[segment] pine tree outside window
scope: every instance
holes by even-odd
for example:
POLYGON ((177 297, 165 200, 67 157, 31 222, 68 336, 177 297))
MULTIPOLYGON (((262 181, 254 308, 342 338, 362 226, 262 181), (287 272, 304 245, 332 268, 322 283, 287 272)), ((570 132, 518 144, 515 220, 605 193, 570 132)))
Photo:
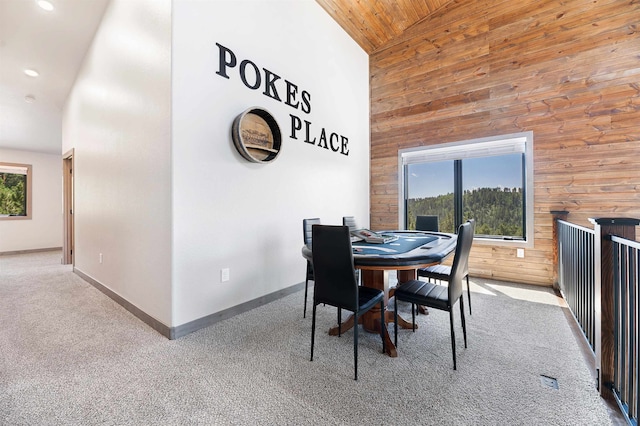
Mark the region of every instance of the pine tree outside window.
POLYGON ((32 167, 31 165, 0 162, 0 220, 25 219, 31 219, 31 175, 32 167))
POLYGON ((440 231, 454 233, 460 224, 472 218, 476 220, 476 239, 509 244, 516 243, 520 246, 533 246, 533 132, 514 134, 403 150, 399 152, 399 168, 401 172, 400 187, 399 223, 409 230, 415 229, 417 215, 438 216, 440 231))

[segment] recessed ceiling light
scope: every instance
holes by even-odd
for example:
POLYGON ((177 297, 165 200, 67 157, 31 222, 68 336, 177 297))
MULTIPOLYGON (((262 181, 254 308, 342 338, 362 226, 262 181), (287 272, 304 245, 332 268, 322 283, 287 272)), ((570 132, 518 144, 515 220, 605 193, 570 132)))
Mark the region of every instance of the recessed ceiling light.
POLYGON ((54 8, 53 4, 50 2, 46 0, 37 0, 36 2, 39 7, 46 11, 52 11, 54 8))
POLYGON ((24 99, 26 103, 33 103, 35 100, 35 96, 31 95, 26 95, 24 99))
POLYGON ((39 75, 39 74, 36 70, 30 69, 25 69, 24 72, 27 76, 34 77, 40 76, 39 75))

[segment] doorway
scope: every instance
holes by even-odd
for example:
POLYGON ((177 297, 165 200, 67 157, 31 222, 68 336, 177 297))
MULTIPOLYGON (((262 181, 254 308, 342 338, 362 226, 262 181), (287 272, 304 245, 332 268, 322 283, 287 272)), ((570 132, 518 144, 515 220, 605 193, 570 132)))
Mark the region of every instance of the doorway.
POLYGON ((74 265, 74 220, 73 216, 74 210, 73 158, 73 149, 63 155, 63 219, 64 223, 63 228, 63 253, 62 264, 70 264, 74 265))

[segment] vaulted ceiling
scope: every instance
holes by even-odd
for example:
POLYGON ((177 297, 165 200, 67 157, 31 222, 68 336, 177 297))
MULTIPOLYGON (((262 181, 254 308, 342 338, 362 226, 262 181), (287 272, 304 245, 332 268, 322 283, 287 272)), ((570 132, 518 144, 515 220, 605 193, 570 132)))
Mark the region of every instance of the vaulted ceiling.
POLYGON ((414 24, 426 18, 431 14, 452 0, 316 0, 341 27, 369 54, 373 53, 414 24))
MULTIPOLYGON (((83 58, 104 13, 109 0, 56 0, 51 2, 57 7, 52 11, 44 11, 37 6, 36 1, 18 0, 0 0, 0 148, 4 148, 51 153, 61 153, 61 126, 62 108, 83 58), (25 68, 33 68, 41 74, 37 77, 30 77, 23 74, 25 68)), ((315 0, 369 55, 379 49, 410 26, 422 20, 452 0, 315 0)))

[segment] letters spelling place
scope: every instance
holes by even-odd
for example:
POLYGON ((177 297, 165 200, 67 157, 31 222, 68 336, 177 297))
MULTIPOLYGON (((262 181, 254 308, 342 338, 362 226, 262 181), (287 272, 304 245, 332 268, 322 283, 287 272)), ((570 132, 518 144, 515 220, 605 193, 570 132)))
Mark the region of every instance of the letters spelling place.
MULTIPOLYGON (((278 92, 278 87, 286 95, 284 103, 295 109, 299 109, 308 115, 311 111, 311 94, 304 90, 300 92, 300 97, 298 97, 299 90, 297 85, 285 79, 283 83, 279 81, 281 77, 265 68, 260 69, 255 63, 247 59, 242 60, 239 64, 236 56, 232 50, 216 42, 219 52, 219 66, 216 74, 230 80, 229 70, 236 68, 241 80, 246 87, 252 90, 257 90, 263 87, 262 94, 282 103, 283 101, 278 92)), ((312 123, 307 120, 302 120, 294 114, 290 114, 291 124, 290 138, 298 140, 298 132, 303 130, 304 136, 304 142, 313 145, 345 155, 349 156, 348 137, 335 133, 328 133, 323 126, 319 136, 312 136, 312 123)))

